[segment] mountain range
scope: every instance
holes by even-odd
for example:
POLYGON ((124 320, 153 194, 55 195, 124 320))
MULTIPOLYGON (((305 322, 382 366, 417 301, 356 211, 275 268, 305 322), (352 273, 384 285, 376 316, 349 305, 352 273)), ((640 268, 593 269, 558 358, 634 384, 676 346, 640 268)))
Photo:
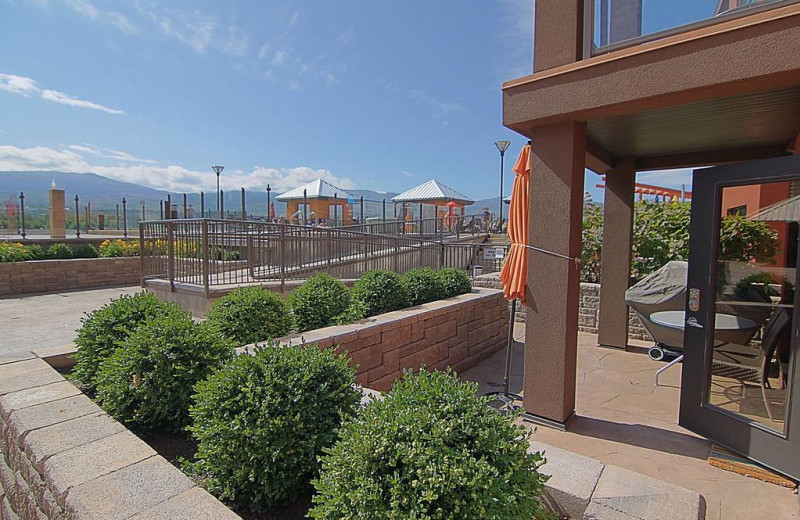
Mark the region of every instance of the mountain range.
MULTIPOLYGON (((21 191, 25 193, 26 211, 45 213, 49 205, 49 190, 53 181, 57 187, 66 191, 67 207, 78 194, 81 207, 91 202, 93 212, 100 209, 111 212, 126 199, 129 212, 140 212, 144 204, 148 218, 159 218, 159 204, 171 195, 173 204, 177 204, 182 214, 183 195, 116 180, 92 173, 76 173, 56 171, 8 171, 0 173, 0 205, 11 199, 18 203, 21 191)), ((394 214, 391 199, 399 193, 391 192, 384 193, 369 190, 348 189, 358 200, 364 196, 366 217, 377 217, 382 215, 383 207, 382 200, 386 200, 387 218, 394 214)), ((246 210, 255 215, 264 215, 266 211, 266 192, 256 193, 252 190, 246 192, 246 210)), ((497 212, 499 197, 478 200, 467 211, 468 215, 482 213, 484 207, 488 207, 492 213, 497 212)), ((224 204, 227 211, 238 212, 241 208, 241 194, 237 191, 224 193, 224 204)), ((200 193, 188 193, 187 204, 200 209, 200 193)), ((273 199, 278 194, 273 192, 271 199, 274 203, 276 214, 285 214, 285 205, 273 199)), ((215 209, 214 193, 206 193, 206 209, 215 209)))

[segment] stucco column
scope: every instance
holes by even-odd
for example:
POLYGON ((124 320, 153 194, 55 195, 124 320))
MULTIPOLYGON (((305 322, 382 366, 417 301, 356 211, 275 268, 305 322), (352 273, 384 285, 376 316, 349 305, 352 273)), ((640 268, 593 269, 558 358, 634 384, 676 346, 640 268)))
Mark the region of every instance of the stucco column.
POLYGON ((604 208, 604 224, 602 250, 598 340, 598 345, 625 349, 627 345, 628 327, 628 307, 624 300, 625 292, 629 286, 632 248, 632 232, 634 211, 635 157, 619 159, 614 168, 606 173, 604 208))
MULTIPOLYGON (((524 383, 524 407, 528 413, 564 425, 574 413, 575 400, 579 289, 579 266, 573 261, 550 254, 529 250, 526 304, 526 337, 524 383)), ((586 147, 586 124, 571 122, 533 129, 530 134, 532 141, 530 221, 530 244, 535 247, 571 258, 579 258, 581 249, 584 170, 586 147)))

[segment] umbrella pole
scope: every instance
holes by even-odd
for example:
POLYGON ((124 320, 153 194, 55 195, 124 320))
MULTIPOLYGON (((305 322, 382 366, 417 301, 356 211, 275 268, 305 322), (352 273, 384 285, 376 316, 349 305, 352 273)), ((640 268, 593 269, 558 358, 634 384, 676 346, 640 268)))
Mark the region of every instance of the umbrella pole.
POLYGON ((504 374, 504 396, 508 397, 510 393, 510 374, 512 357, 513 337, 517 302, 516 297, 511 303, 510 319, 506 353, 505 369, 504 374))
POLYGON ((506 349, 506 355, 504 371, 503 391, 494 391, 486 393, 485 395, 491 397, 489 404, 493 407, 498 409, 502 412, 518 410, 520 406, 517 402, 522 400, 522 396, 510 392, 511 363, 512 359, 513 337, 513 331, 516 313, 516 307, 517 301, 515 298, 511 303, 509 331, 506 349))

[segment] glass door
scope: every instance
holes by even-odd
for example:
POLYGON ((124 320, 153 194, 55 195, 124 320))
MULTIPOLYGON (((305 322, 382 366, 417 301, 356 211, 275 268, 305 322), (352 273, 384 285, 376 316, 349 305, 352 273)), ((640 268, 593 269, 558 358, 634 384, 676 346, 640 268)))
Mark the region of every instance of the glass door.
POLYGON ((729 165, 694 171, 693 183, 687 306, 685 315, 684 354, 680 417, 682 426, 793 478, 800 478, 800 423, 792 426, 792 418, 800 422, 797 351, 798 345, 798 222, 800 218, 800 157, 792 157, 729 165))

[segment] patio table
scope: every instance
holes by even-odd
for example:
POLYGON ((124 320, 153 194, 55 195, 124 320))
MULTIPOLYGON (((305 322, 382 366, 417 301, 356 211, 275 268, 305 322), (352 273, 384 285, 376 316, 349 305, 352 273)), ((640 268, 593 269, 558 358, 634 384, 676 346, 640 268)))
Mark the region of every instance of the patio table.
MULTIPOLYGON (((723 313, 715 313, 715 332, 738 331, 757 328, 757 324, 753 321, 747 318, 723 313)), ((687 322, 685 315, 685 311, 660 311, 650 315, 649 319, 655 323, 670 328, 684 330, 686 326, 687 322)), ((684 355, 681 354, 656 372, 655 377, 655 386, 659 386, 659 378, 662 373, 680 362, 684 359, 684 355)), ((695 320, 688 325, 695 327, 703 328, 693 317, 688 320, 695 320)), ((726 342, 724 339, 717 340, 715 333, 715 344, 722 344, 726 342)))

